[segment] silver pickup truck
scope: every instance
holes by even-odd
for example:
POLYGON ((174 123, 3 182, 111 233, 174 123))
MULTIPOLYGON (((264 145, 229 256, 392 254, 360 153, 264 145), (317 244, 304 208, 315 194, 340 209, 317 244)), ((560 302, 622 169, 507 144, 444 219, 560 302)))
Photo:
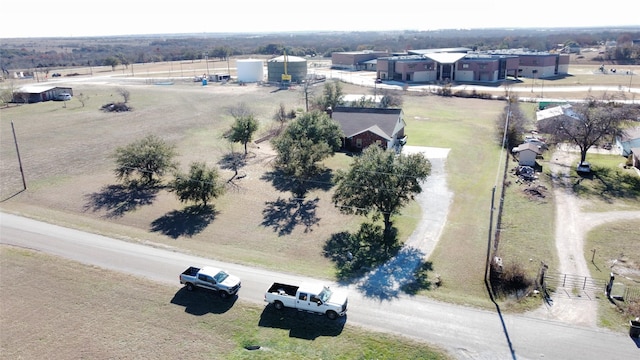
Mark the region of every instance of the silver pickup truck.
POLYGON ((241 286, 241 282, 239 278, 229 274, 223 270, 214 267, 206 266, 202 268, 190 267, 183 272, 179 277, 181 284, 184 284, 187 290, 192 291, 198 287, 217 291, 222 298, 227 298, 238 293, 241 286))
POLYGON ((324 314, 330 319, 335 320, 337 317, 346 315, 348 299, 346 293, 331 290, 329 287, 321 284, 306 283, 299 286, 290 285, 279 283, 275 283, 266 291, 264 301, 270 303, 278 310, 287 307, 309 312, 324 314))

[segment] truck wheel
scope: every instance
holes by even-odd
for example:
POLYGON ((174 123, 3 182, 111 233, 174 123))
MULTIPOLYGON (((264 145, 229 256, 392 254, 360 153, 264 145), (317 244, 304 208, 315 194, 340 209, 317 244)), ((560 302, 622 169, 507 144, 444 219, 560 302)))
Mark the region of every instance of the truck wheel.
POLYGON ((227 291, 221 290, 220 289, 219 294, 222 299, 227 299, 229 297, 229 293, 225 292, 227 291))
POLYGON ((279 301, 275 301, 274 304, 275 309, 278 310, 282 310, 284 307, 283 303, 279 301))
POLYGON ((327 317, 331 320, 333 320, 337 319, 338 315, 335 311, 330 311, 332 310, 326 312, 328 313, 326 313, 327 317))
POLYGON ((195 289, 194 285, 191 283, 186 283, 186 289, 189 291, 194 291, 195 289))

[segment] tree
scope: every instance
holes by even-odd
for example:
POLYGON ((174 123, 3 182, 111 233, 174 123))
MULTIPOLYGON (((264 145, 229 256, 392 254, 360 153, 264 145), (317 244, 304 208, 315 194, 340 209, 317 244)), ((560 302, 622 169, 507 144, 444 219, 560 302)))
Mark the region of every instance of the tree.
POLYGON ((82 107, 85 107, 86 103, 89 99, 89 96, 85 95, 84 93, 80 93, 80 94, 76 96, 76 100, 77 98, 80 103, 81 103, 82 107))
POLYGON ((139 174, 144 184, 150 184, 154 183, 154 176, 162 177, 167 171, 176 167, 172 159, 176 156, 175 147, 166 143, 164 140, 154 135, 150 135, 142 139, 134 142, 126 146, 117 148, 114 155, 116 163, 115 173, 117 178, 125 182, 129 182, 132 174, 139 174))
POLYGON ((231 128, 231 133, 229 137, 230 141, 234 142, 238 142, 244 145, 244 155, 246 156, 248 152, 247 149, 247 144, 251 141, 254 134, 258 128, 258 122, 254 119, 253 115, 250 115, 237 118, 231 128))
POLYGON ((117 87, 117 93, 124 98, 123 99, 123 100, 125 104, 128 103, 128 102, 130 98, 130 94, 129 90, 123 87, 119 87, 118 89, 117 87))
POLYGON ((276 160, 276 166, 286 174, 301 180, 306 180, 317 174, 323 168, 317 163, 330 156, 334 155, 336 151, 340 149, 342 133, 339 124, 322 111, 313 111, 304 114, 290 123, 283 133, 272 141, 274 147, 278 154, 276 160))
POLYGON ((111 56, 104 59, 103 64, 103 65, 112 67, 112 71, 114 71, 116 66, 120 64, 120 60, 118 58, 111 56))
POLYGON ((336 187, 333 197, 334 205, 338 207, 342 213, 368 216, 372 215, 373 220, 378 220, 381 216, 384 222, 385 246, 390 247, 396 241, 392 237, 393 231, 391 217, 400 213, 401 208, 422 191, 421 183, 427 178, 431 171, 431 164, 422 154, 398 155, 392 151, 387 151, 377 146, 369 146, 354 160, 348 171, 338 170, 336 177, 336 187))
POLYGON ((403 102, 401 94, 396 91, 384 89, 381 92, 382 97, 379 106, 382 108, 387 108, 398 107, 402 106, 403 102))
POLYGON ((622 132, 626 123, 631 120, 636 118, 639 112, 636 106, 619 103, 609 99, 600 100, 590 97, 583 103, 573 105, 573 111, 576 115, 575 117, 565 116, 554 122, 550 127, 552 136, 557 143, 564 141, 571 143, 579 147, 581 156, 579 162, 584 162, 589 149, 598 144, 608 137, 614 137, 622 132))
POLYGON ((509 149, 523 142, 523 135, 526 131, 527 119, 521 110, 517 98, 509 98, 508 101, 509 102, 501 114, 496 120, 495 127, 495 133, 496 139, 502 148, 503 147, 509 149))
POLYGON ((329 107, 334 108, 341 104, 342 104, 344 95, 343 93, 342 86, 340 82, 334 82, 333 84, 329 83, 325 83, 323 93, 323 95, 316 100, 316 106, 319 110, 324 111, 328 109, 329 107))
POLYGON ((213 168, 208 168, 204 162, 194 162, 190 164, 190 169, 187 174, 177 173, 174 179, 169 186, 171 191, 175 192, 181 202, 193 201, 197 204, 201 203, 206 206, 212 198, 216 198, 224 192, 224 188, 219 182, 219 175, 217 169, 213 168))

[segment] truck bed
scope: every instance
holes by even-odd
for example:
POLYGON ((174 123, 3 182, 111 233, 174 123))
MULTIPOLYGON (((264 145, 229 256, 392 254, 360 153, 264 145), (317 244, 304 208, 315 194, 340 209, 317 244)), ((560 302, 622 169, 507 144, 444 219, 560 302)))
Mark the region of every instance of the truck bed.
POLYGON ((295 297, 298 289, 300 287, 296 286, 279 283, 275 283, 269 288, 270 289, 266 292, 271 293, 283 295, 285 294, 290 296, 295 297))
POLYGON ((201 268, 194 267, 192 266, 187 269, 182 273, 183 275, 192 276, 196 276, 196 275, 200 269, 201 268))

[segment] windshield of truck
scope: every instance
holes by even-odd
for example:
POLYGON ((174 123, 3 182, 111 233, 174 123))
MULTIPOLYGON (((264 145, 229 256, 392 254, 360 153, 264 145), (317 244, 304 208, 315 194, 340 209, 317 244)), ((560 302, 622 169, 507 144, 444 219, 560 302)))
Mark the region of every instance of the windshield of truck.
POLYGON ((321 293, 317 296, 322 300, 323 303, 328 301, 330 298, 332 294, 332 291, 327 287, 325 287, 321 293))
POLYGON ((229 275, 225 272, 223 271, 219 271, 214 277, 214 281, 215 279, 216 283, 220 283, 224 281, 229 275))

